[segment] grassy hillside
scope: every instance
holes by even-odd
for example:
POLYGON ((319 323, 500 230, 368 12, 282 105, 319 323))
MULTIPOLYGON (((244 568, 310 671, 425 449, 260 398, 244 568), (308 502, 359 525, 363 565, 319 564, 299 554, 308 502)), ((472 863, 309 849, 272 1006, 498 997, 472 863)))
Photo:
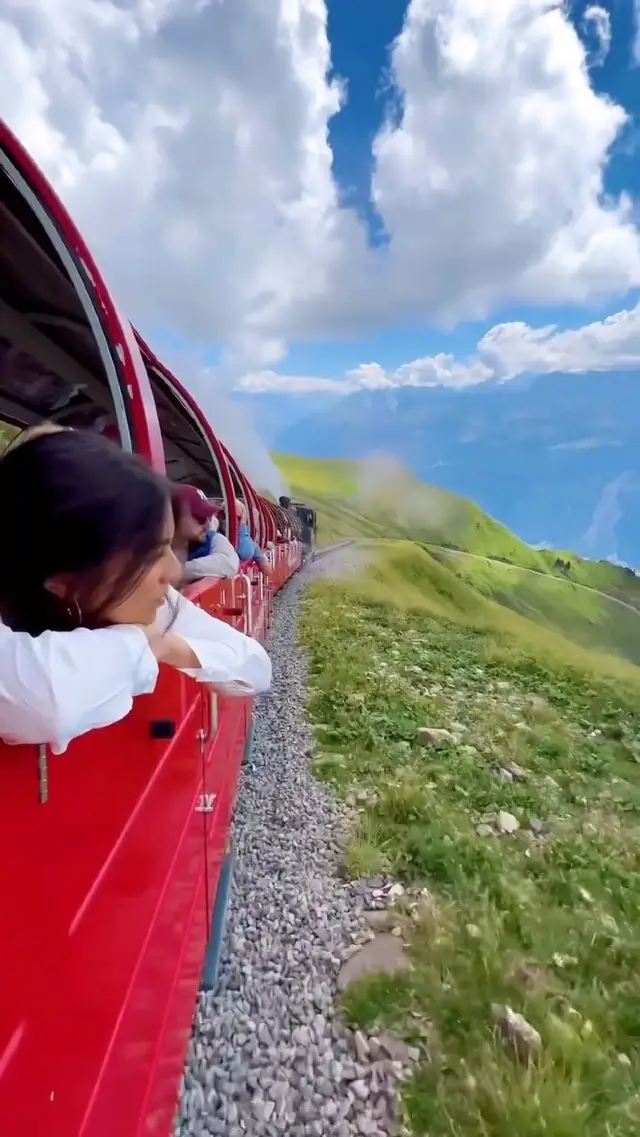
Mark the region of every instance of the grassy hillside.
POLYGON ((416 480, 400 463, 383 459, 361 463, 338 460, 316 460, 276 454, 275 459, 294 495, 308 502, 318 510, 319 544, 326 545, 347 537, 362 538, 387 538, 410 537, 418 542, 457 549, 529 569, 604 592, 640 608, 640 580, 627 570, 609 563, 585 561, 568 551, 534 550, 472 502, 416 480))
POLYGON ((562 633, 580 645, 618 654, 634 663, 640 664, 640 610, 623 602, 553 575, 540 575, 514 565, 472 557, 439 549, 434 554, 440 562, 478 593, 552 630, 562 633))
POLYGON ((547 565, 544 558, 471 502, 443 490, 418 481, 399 462, 383 459, 361 463, 344 460, 316 460, 276 454, 274 458, 294 494, 317 506, 320 516, 319 533, 321 542, 326 544, 345 536, 410 536, 420 541, 438 543, 510 560, 546 571, 547 565))
POLYGON ((404 1106, 411 1131, 420 1137, 632 1137, 640 1131, 640 915, 637 872, 640 831, 640 668, 616 656, 597 653, 574 642, 584 615, 602 629, 598 597, 554 579, 460 557, 452 566, 408 541, 382 544, 364 575, 315 583, 303 601, 302 633, 310 655, 310 711, 317 738, 316 770, 343 799, 352 829, 342 868, 348 878, 397 877, 406 886, 390 920, 412 967, 393 976, 371 976, 348 991, 344 1009, 353 1026, 372 1031, 388 1028, 420 1051, 421 1060, 404 1089, 404 1106), (417 745, 417 732, 426 726, 446 732, 437 745, 417 745), (506 1009, 523 1017, 516 1034, 506 1029, 506 1009))
POLYGON ((420 1051, 421 1059, 403 1091, 405 1121, 417 1137, 633 1137, 640 1131, 640 919, 637 870, 640 835, 640 621, 638 580, 614 566, 583 561, 568 552, 533 551, 471 504, 420 485, 397 469, 366 479, 356 464, 279 460, 296 494, 317 505, 324 542, 350 536, 385 537, 367 550, 367 571, 339 574, 311 585, 303 600, 302 633, 310 658, 309 708, 317 739, 316 771, 342 798, 351 827, 342 870, 349 879, 397 878, 405 888, 387 923, 404 946, 407 970, 363 979, 345 995, 344 1010, 353 1027, 374 1033, 387 1029, 420 1051), (421 739, 425 727, 441 734, 421 739))

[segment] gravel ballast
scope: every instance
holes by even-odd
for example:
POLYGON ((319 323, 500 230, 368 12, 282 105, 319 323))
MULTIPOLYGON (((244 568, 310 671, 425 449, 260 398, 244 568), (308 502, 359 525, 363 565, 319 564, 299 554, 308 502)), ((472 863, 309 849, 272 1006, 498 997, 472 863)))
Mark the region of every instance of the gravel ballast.
POLYGON ((200 994, 184 1079, 175 1137, 288 1135, 292 1137, 379 1137, 392 1131, 392 1113, 401 1067, 386 1055, 376 1054, 362 1035, 352 1036, 335 1013, 337 978, 341 964, 367 935, 361 891, 344 884, 335 873, 345 823, 331 791, 313 778, 308 767, 312 737, 305 718, 306 663, 297 643, 297 610, 300 591, 315 569, 311 566, 296 577, 278 599, 268 647, 275 667, 272 693, 256 702, 256 740, 251 763, 244 769, 234 827, 237 861, 221 967, 216 992, 200 994))

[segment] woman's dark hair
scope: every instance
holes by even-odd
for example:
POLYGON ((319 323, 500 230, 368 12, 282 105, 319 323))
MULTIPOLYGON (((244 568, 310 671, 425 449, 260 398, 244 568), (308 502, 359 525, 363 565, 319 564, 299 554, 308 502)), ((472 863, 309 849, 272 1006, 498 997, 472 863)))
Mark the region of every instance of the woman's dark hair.
POLYGON ((163 546, 169 495, 168 483, 135 456, 121 451, 113 442, 85 430, 38 434, 9 449, 0 459, 0 531, 3 537, 0 558, 0 619, 12 629, 36 635, 46 630, 69 630, 79 625, 92 628, 105 626, 104 612, 130 595, 163 546), (57 597, 46 588, 46 581, 68 575, 70 583, 69 597, 57 597), (115 561, 118 571, 105 593, 105 567, 115 561), (102 594, 96 607, 96 589, 102 594))

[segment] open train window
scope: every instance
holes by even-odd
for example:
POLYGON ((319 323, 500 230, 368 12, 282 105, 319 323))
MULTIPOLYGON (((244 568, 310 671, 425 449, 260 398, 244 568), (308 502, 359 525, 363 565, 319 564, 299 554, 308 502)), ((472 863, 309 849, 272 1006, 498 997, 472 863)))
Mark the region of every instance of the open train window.
POLYGON ((118 371, 118 361, 107 340, 85 278, 86 272, 66 243, 44 206, 7 153, 0 147, 0 418, 22 428, 46 419, 68 426, 95 428, 116 427, 123 444, 130 449, 130 435, 118 371))
POLYGON ((251 535, 255 538, 259 538, 261 531, 261 520, 259 517, 258 512, 253 502, 245 493, 243 484, 238 474, 238 469, 234 460, 230 458, 229 466, 234 493, 234 497, 239 501, 244 504, 247 512, 247 518, 251 535))
POLYGON ((154 395, 163 442, 167 476, 173 481, 193 484, 203 491, 209 498, 221 501, 224 495, 219 472, 211 447, 193 413, 176 388, 172 386, 169 375, 159 371, 143 349, 142 356, 154 395))

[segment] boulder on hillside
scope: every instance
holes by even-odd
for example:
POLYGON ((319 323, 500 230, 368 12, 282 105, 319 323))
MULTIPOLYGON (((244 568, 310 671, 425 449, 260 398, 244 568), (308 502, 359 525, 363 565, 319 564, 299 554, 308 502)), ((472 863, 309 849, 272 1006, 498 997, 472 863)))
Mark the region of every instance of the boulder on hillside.
POLYGON ((423 727, 418 730, 416 737, 416 745, 424 747, 428 747, 432 746, 437 747, 454 741, 453 734, 448 730, 443 728, 423 727))
POLYGON ((521 1014, 514 1012, 510 1006, 495 1004, 492 1007, 492 1014, 503 1041, 512 1047, 518 1059, 524 1063, 530 1063, 541 1048, 542 1040, 539 1033, 521 1014))
POLYGON ((338 990, 342 992, 346 990, 354 983, 366 976, 383 972, 395 973, 409 969, 410 963, 405 954, 401 940, 391 934, 382 933, 364 945, 343 964, 337 982, 338 990))

